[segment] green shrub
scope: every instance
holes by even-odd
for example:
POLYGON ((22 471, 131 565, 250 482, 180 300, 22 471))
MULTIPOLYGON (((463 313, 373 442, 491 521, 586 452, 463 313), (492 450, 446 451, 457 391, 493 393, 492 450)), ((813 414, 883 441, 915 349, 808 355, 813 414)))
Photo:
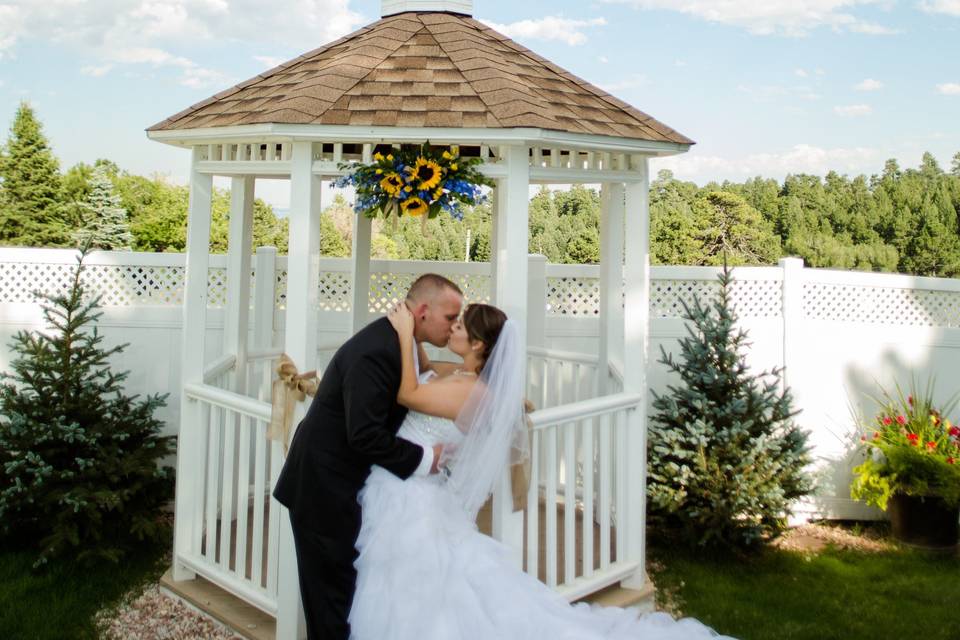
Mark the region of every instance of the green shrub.
POLYGON ((780 369, 755 374, 749 373, 743 352, 748 345, 746 332, 735 328, 736 320, 730 301, 731 274, 726 268, 720 277, 721 289, 717 301, 705 307, 698 298, 692 306, 685 305, 688 335, 680 340, 680 359, 675 359, 661 347, 661 362, 680 377, 682 384, 668 387, 666 395, 655 394, 649 432, 648 496, 651 521, 678 530, 681 538, 691 545, 710 546, 719 545, 748 546, 785 528, 790 501, 809 493, 813 484, 803 468, 810 462, 807 434, 794 423, 789 390, 780 391, 780 369))
POLYGON ((81 275, 83 268, 81 255, 68 292, 44 297, 43 314, 52 331, 48 334, 21 331, 12 339, 13 373, 3 373, 0 386, 0 536, 22 548, 34 548, 38 553, 36 567, 55 556, 70 555, 82 560, 120 560, 128 541, 156 538, 165 530, 157 519, 158 509, 171 498, 173 470, 158 463, 173 450, 173 438, 158 435, 163 425, 152 414, 165 403, 165 396, 130 397, 123 394, 122 384, 129 372, 113 373, 107 358, 122 351, 126 344, 105 350, 95 326, 99 297, 85 302, 81 275))

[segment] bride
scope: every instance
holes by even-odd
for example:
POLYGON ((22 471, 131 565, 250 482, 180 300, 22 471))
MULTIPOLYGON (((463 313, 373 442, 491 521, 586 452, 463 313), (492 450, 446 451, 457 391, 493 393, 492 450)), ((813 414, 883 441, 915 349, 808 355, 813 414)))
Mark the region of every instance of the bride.
POLYGON ((569 605, 559 594, 515 567, 508 547, 476 530, 475 517, 509 462, 527 456, 527 435, 523 414, 523 364, 516 327, 499 308, 471 303, 453 329, 448 348, 463 359, 463 364, 430 362, 422 348, 414 346, 412 314, 402 302, 388 316, 399 336, 403 363, 398 402, 410 409, 398 435, 423 446, 445 445, 440 460, 446 473, 403 480, 375 466, 360 494, 363 518, 357 545, 357 585, 349 618, 352 640, 558 640, 627 639, 684 640, 717 637, 711 629, 692 619, 675 620, 661 612, 638 617, 635 610, 569 605), (414 355, 416 348, 421 372, 418 380, 414 355))

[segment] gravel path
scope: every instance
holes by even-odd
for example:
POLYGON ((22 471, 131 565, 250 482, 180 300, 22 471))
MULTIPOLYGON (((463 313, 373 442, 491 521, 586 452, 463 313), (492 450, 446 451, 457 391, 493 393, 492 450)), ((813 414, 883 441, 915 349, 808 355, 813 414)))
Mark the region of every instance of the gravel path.
POLYGON ((155 583, 139 594, 133 593, 127 595, 123 603, 117 610, 100 612, 96 618, 104 640, 243 640, 239 636, 179 601, 162 593, 155 583))

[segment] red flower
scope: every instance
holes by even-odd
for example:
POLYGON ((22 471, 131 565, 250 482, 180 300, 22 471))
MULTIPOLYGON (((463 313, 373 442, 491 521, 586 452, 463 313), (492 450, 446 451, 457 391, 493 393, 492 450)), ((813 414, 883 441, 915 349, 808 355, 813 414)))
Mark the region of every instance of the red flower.
POLYGON ((954 426, 950 428, 949 432, 949 436, 960 437, 960 427, 956 426, 954 426))
POLYGON ((908 402, 910 406, 913 406, 914 400, 912 395, 908 395, 908 402))
POLYGON ((947 464, 951 464, 952 465, 956 463, 955 458, 951 457, 948 457, 946 460, 947 464))
POLYGON ((911 445, 914 446, 918 446, 919 435, 913 433, 909 433, 908 435, 907 433, 907 438, 911 445))
POLYGON ((932 451, 936 449, 937 445, 937 443, 933 441, 929 441, 926 445, 928 449, 932 451))
POLYGON ((876 440, 880 438, 881 436, 880 432, 876 431, 875 431, 873 435, 873 439, 876 440))
POLYGON ((906 424, 906 418, 902 415, 898 415, 896 419, 898 423, 898 424, 902 425, 906 424))
POLYGON ((882 421, 884 425, 888 425, 892 424, 892 419, 889 417, 883 417, 882 421))

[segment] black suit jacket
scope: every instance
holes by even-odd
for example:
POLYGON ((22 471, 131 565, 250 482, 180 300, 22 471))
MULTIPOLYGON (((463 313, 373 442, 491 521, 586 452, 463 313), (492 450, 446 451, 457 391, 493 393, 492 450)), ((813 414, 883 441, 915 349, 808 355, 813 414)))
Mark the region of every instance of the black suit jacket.
POLYGON ((423 450, 420 446, 395 436, 408 410, 395 403, 402 375, 398 335, 385 317, 373 322, 352 337, 338 349, 324 373, 317 392, 305 417, 298 426, 273 494, 276 499, 290 510, 294 518, 316 528, 328 529, 337 512, 356 503, 356 496, 375 463, 404 479, 413 474, 422 460, 423 450))

